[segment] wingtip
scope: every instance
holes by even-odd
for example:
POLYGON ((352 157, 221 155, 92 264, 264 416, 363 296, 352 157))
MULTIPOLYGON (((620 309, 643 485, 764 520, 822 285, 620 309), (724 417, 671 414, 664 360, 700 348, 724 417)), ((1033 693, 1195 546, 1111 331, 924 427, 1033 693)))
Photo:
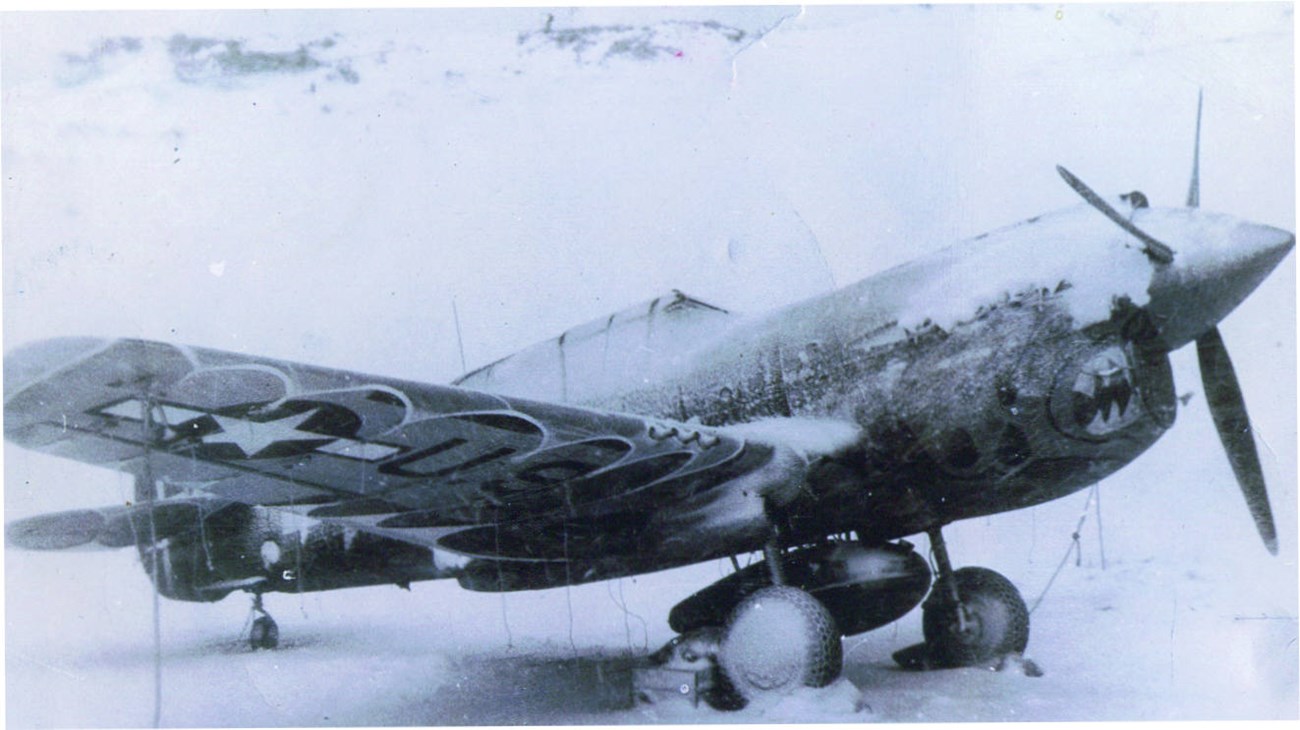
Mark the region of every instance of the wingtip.
POLYGON ((60 337, 22 344, 5 353, 3 365, 4 371, 3 380, 6 399, 48 376, 52 372, 71 365, 107 346, 112 341, 91 337, 60 337))

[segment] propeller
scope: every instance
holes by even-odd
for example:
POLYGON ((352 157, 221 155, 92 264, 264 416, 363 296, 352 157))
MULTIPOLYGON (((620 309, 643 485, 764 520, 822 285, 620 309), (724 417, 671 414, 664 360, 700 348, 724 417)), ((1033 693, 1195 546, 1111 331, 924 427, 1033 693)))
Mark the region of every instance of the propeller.
POLYGON ((1277 536, 1266 487, 1250 423, 1234 368, 1216 326, 1196 340, 1197 350, 1202 380, 1211 414, 1220 438, 1257 529, 1267 549, 1275 556, 1278 552, 1277 536))
POLYGON ((1056 169, 1062 177, 1084 200, 1143 243, 1143 252, 1153 261, 1159 264, 1168 264, 1172 262, 1174 253, 1172 249, 1144 232, 1117 211, 1082 181, 1062 166, 1057 164, 1056 169))
MULTIPOLYGON (((1234 473, 1257 529, 1268 551, 1275 556, 1278 552, 1277 535, 1262 470, 1238 379, 1217 326, 1210 329, 1196 340, 1200 372, 1210 412, 1234 473)), ((1199 208, 1199 155, 1203 92, 1199 92, 1196 131, 1191 181, 1186 204, 1188 208, 1199 208)))
POLYGON ((1203 94, 1203 88, 1198 93, 1198 102, 1192 171, 1186 207, 1191 208, 1199 208, 1199 148, 1201 125, 1203 94))
MULTIPOLYGON (((1211 415, 1233 471, 1262 540, 1271 554, 1278 554, 1277 535, 1261 467, 1242 393, 1235 371, 1217 327, 1212 327, 1196 340, 1201 376, 1211 415)), ((1156 264, 1171 264, 1174 254, 1173 249, 1141 230, 1069 171, 1058 164, 1057 170, 1064 180, 1087 202, 1142 243, 1144 253, 1156 264)), ((1196 130, 1191 178, 1186 204, 1188 208, 1199 208, 1199 156, 1203 91, 1198 94, 1196 130)))

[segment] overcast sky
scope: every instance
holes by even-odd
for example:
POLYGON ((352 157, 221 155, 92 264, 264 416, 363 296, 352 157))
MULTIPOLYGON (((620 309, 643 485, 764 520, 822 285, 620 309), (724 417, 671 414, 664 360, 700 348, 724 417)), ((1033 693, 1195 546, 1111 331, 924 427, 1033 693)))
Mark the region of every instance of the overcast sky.
POLYGON ((1103 192, 1142 188, 1156 204, 1177 204, 1186 194, 1197 88, 1205 88, 1203 205, 1282 227, 1294 227, 1290 6, 1171 6, 978 8, 812 7, 451 11, 34 14, 6 15, 3 90, 5 346, 56 334, 133 335, 249 351, 422 379, 447 380, 459 369, 450 301, 458 301, 470 367, 674 287, 734 309, 757 310, 850 282, 938 246, 1077 201, 1053 171, 1062 162, 1103 192))

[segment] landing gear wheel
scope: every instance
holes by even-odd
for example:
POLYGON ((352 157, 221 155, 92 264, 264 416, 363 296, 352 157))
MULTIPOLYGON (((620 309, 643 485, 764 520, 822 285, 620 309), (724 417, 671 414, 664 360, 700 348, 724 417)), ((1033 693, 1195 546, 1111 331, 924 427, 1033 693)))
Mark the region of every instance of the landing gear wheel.
POLYGON ((834 620, 827 609, 809 593, 790 586, 773 586, 758 590, 741 601, 731 615, 719 655, 719 661, 724 674, 740 695, 750 701, 774 695, 786 694, 801 686, 823 687, 838 678, 842 669, 842 642, 834 620))
POLYGON ((1027 645, 1029 632, 1028 610, 1019 592, 1009 580, 994 571, 976 567, 958 569, 953 575, 962 605, 955 605, 938 591, 925 603, 923 617, 923 630, 929 661, 933 666, 958 667, 996 664, 1004 655, 1022 653, 1027 645))
POLYGON ((278 645, 279 633, 277 623, 268 615, 262 615, 255 619, 251 626, 249 640, 252 649, 275 649, 278 645))
POLYGON ((275 649, 278 645, 279 633, 277 624, 265 610, 263 606, 263 595, 259 592, 254 594, 252 612, 260 615, 252 622, 249 637, 249 642, 252 650, 265 649, 275 649))

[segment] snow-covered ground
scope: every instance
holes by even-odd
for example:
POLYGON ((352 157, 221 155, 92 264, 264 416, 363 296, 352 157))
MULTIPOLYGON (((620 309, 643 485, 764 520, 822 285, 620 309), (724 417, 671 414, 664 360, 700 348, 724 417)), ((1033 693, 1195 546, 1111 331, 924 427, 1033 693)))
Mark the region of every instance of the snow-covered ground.
MULTIPOLYGON (((1293 49, 1290 5, 659 9, 2 15, 4 348, 61 334, 138 335, 417 379, 445 382, 461 371, 451 304, 456 299, 469 367, 672 288, 749 312, 827 290, 964 237, 1078 201, 1052 167, 1061 162, 1102 192, 1142 189, 1155 204, 1180 204, 1186 195, 1197 88, 1205 89, 1201 195, 1204 207, 1295 230, 1293 49)), ((664 618, 671 606, 727 570, 713 563, 621 581, 506 597, 468 593, 447 582, 269 599, 284 636, 283 650, 251 654, 238 638, 248 607, 240 596, 212 605, 162 603, 163 723, 203 726, 821 721, 1059 720, 1297 718, 1295 263, 1293 256, 1222 327, 1250 407, 1281 538, 1279 558, 1261 547, 1212 429, 1191 351, 1174 354, 1178 393, 1192 393, 1174 429, 1140 459, 1100 486, 1100 528, 1094 502, 1070 560, 1035 613, 1029 652, 1045 677, 963 670, 916 674, 894 669, 889 654, 920 639, 919 613, 846 644, 846 681, 763 710, 724 714, 679 703, 627 707, 628 663, 671 637, 664 618)), ((148 725, 152 718, 154 653, 149 583, 130 552, 51 554, 5 552, 6 721, 16 727, 148 725)), ((1046 506, 956 525, 946 531, 956 562, 1004 572, 1033 604, 1059 566, 1088 497, 1086 491, 1046 506)), ((127 499, 126 478, 5 446, 5 518, 127 499)))

